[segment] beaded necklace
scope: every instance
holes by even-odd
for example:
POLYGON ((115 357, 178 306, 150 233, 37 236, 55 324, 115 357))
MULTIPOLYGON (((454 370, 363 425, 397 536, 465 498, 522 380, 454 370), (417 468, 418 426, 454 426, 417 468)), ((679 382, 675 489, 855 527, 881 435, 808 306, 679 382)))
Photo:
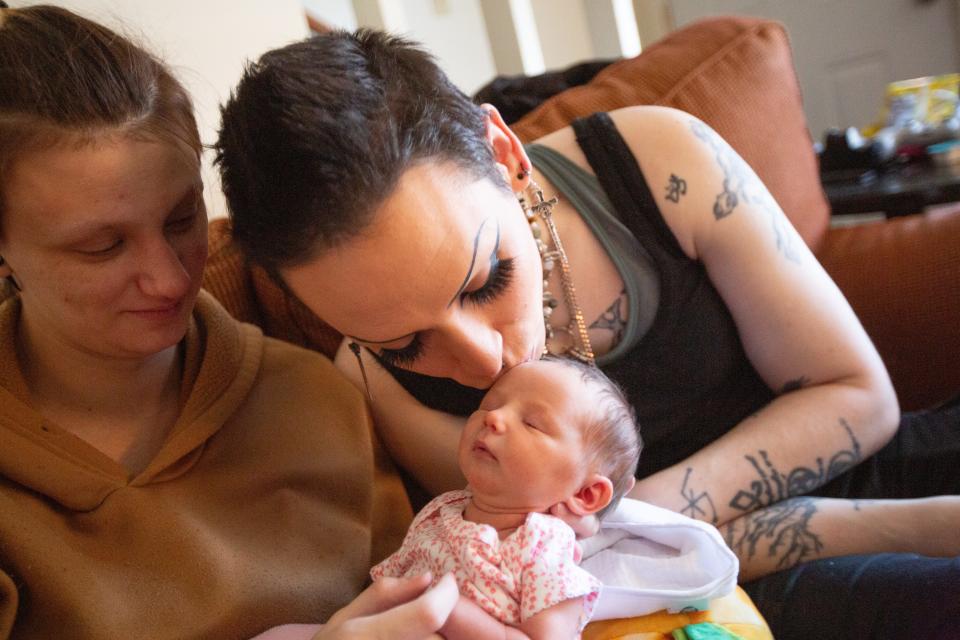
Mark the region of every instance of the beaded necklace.
POLYGON ((570 273, 568 260, 552 217, 553 206, 558 202, 556 196, 546 201, 539 186, 531 180, 524 194, 518 198, 530 227, 540 255, 543 268, 543 311, 546 334, 545 353, 550 352, 556 355, 569 355, 582 362, 595 366, 595 359, 582 312, 577 302, 575 290, 570 273), (559 301, 548 289, 549 276, 559 263, 560 277, 564 299, 571 317, 566 327, 554 327, 551 323, 551 317, 554 311, 559 305, 559 301), (554 249, 549 247, 544 239, 540 220, 546 228, 554 249), (569 345, 557 346, 561 338, 560 333, 569 336, 569 345), (548 349, 552 343, 554 349, 548 349))

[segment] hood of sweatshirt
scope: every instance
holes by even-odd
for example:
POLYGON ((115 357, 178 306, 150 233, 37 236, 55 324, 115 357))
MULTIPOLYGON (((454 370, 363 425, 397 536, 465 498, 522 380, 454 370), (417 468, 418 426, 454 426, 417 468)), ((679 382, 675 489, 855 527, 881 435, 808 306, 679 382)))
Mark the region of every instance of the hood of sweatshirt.
POLYGON ((259 372, 264 340, 259 329, 236 321, 210 296, 201 290, 183 345, 184 362, 180 396, 181 412, 161 448, 143 471, 133 475, 124 467, 85 441, 46 419, 30 405, 29 393, 18 359, 15 338, 21 310, 19 297, 13 297, 0 304, 0 475, 75 511, 89 511, 97 508, 112 492, 125 486, 141 486, 170 479, 188 471, 198 460, 207 441, 214 436, 247 396, 259 372))

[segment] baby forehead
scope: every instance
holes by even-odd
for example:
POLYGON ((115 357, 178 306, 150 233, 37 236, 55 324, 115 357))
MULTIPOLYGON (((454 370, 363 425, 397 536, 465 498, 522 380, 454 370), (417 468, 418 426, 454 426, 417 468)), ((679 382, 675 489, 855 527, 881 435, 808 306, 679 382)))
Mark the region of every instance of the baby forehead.
POLYGON ((489 397, 501 400, 520 398, 544 407, 552 413, 562 414, 566 417, 577 415, 584 418, 593 415, 601 389, 597 381, 588 376, 578 366, 555 360, 540 360, 527 362, 514 367, 498 379, 488 393, 489 397))
POLYGON ((554 388, 579 389, 589 382, 586 376, 575 365, 556 359, 549 359, 533 360, 519 364, 508 371, 496 381, 493 388, 508 390, 515 388, 540 385, 549 386, 554 388))

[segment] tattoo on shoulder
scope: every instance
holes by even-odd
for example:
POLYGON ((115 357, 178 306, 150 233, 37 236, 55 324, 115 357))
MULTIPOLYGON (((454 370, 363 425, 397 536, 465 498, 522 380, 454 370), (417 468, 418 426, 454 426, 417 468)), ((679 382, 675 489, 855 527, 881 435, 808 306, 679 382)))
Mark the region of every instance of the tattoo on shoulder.
POLYGON ((741 558, 753 558, 759 553, 764 553, 769 557, 777 557, 777 570, 790 568, 820 552, 824 546, 821 540, 810 528, 810 521, 817 511, 817 498, 799 497, 780 502, 737 519, 722 527, 724 537, 729 547, 741 558))
POLYGON ((791 392, 804 388, 810 383, 810 379, 805 376, 800 376, 800 377, 786 382, 782 387, 779 394, 783 394, 791 392))
POLYGON ((626 319, 623 310, 627 302, 626 290, 623 289, 617 299, 602 313, 600 317, 589 326, 590 329, 599 329, 611 331, 613 335, 611 344, 615 345, 619 343, 623 335, 626 324, 626 319))
POLYGON ((757 479, 751 482, 749 488, 739 490, 731 500, 729 506, 744 512, 751 512, 763 507, 780 502, 788 498, 805 494, 817 488, 855 466, 862 460, 861 448, 848 422, 841 417, 838 424, 846 431, 851 443, 850 448, 838 450, 826 461, 819 456, 812 467, 799 466, 786 473, 781 472, 772 462, 766 450, 759 450, 756 455, 746 455, 745 459, 752 465, 757 474, 757 479))
POLYGON ((690 125, 695 135, 710 147, 724 176, 722 190, 717 196, 713 206, 713 214, 716 220, 720 220, 732 214, 741 201, 758 206, 768 214, 771 220, 778 250, 789 260, 796 263, 800 263, 800 254, 795 244, 795 235, 790 232, 789 223, 776 204, 772 196, 740 156, 720 137, 700 121, 691 121, 690 125))
POLYGON ((666 199, 675 203, 679 202, 681 196, 686 194, 687 190, 687 181, 674 174, 671 174, 667 188, 666 199))
POLYGON ((685 506, 681 509, 681 513, 686 516, 701 520, 714 524, 718 523, 718 516, 713 502, 708 492, 704 491, 699 491, 693 488, 690 480, 693 469, 689 466, 686 471, 681 489, 681 494, 686 502, 685 506))

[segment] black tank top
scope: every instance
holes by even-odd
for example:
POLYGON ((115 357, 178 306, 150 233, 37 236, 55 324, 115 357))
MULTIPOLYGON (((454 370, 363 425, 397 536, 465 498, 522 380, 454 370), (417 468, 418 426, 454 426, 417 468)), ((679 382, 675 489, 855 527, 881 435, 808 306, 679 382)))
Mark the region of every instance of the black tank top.
MULTIPOLYGON (((664 220, 635 159, 607 113, 598 113, 573 123, 578 142, 620 219, 648 253, 659 278, 659 302, 651 325, 637 343, 620 357, 601 366, 605 373, 622 386, 635 409, 644 443, 637 474, 641 478, 683 460, 716 439, 774 398, 746 357, 732 317, 700 263, 687 258, 664 220)), ((485 392, 461 385, 452 380, 428 377, 381 363, 421 404, 463 417, 476 410, 485 392)))

